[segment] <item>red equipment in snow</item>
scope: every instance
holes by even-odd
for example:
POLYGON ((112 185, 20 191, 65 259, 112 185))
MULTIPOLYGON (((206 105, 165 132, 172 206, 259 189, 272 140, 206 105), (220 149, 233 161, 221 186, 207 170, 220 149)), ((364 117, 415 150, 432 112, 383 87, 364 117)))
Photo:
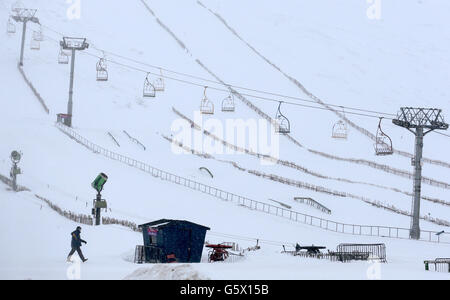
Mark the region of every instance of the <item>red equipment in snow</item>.
POLYGON ((232 246, 219 244, 213 245, 215 244, 209 244, 205 246, 212 249, 208 252, 208 262, 210 262, 225 261, 229 256, 229 254, 227 250, 232 248, 232 246))

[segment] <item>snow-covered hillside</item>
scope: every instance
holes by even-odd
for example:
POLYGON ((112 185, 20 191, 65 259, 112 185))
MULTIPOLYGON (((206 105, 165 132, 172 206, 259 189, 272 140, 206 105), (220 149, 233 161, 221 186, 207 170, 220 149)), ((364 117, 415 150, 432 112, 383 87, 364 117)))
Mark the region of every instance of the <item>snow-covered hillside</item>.
MULTIPOLYGON (((206 240, 217 242, 236 242, 245 247, 253 246, 260 238, 262 249, 235 263, 180 266, 179 276, 169 275, 162 265, 139 270, 131 261, 135 245, 143 243, 139 234, 115 226, 85 227, 83 234, 89 242, 85 250, 89 259, 83 279, 130 278, 293 279, 324 278, 367 278, 367 263, 340 264, 293 257, 280 253, 283 245, 291 247, 294 243, 323 245, 333 250, 340 243, 386 243, 389 264, 381 266, 383 279, 414 278, 445 278, 445 274, 425 273, 423 269, 423 260, 448 256, 450 245, 335 233, 243 207, 154 177, 141 171, 88 150, 55 127, 56 113, 66 113, 70 65, 58 64, 59 41, 65 36, 87 37, 90 48, 76 55, 73 130, 93 143, 176 175, 271 205, 278 201, 291 206, 293 211, 342 223, 409 228, 411 217, 392 211, 410 211, 412 198, 411 159, 401 154, 384 157, 374 156, 372 140, 350 125, 348 141, 332 140, 331 128, 340 117, 328 110, 285 104, 282 111, 291 121, 291 134, 303 147, 284 136, 279 136, 279 153, 269 153, 282 161, 294 163, 295 167, 279 164, 263 164, 255 155, 218 153, 210 149, 225 149, 216 141, 187 126, 193 137, 203 137, 204 146, 190 145, 198 152, 210 155, 209 159, 188 153, 179 155, 164 136, 177 139, 179 135, 180 113, 198 123, 196 116, 205 88, 216 109, 215 115, 203 118, 205 129, 222 137, 221 127, 207 128, 209 124, 224 124, 228 120, 260 121, 260 116, 236 96, 236 112, 228 113, 220 111, 221 101, 229 94, 219 80, 231 85, 263 112, 273 118, 279 101, 294 102, 316 107, 323 106, 273 94, 314 100, 287 77, 295 78, 311 93, 328 104, 395 114, 401 106, 438 107, 450 119, 448 83, 450 33, 446 12, 450 7, 446 1, 383 1, 382 20, 368 20, 366 1, 283 1, 274 6, 272 1, 158 0, 109 1, 103 0, 81 1, 81 19, 68 20, 66 1, 26 0, 25 7, 36 8, 44 37, 38 52, 30 50, 31 35, 39 26, 29 23, 25 50, 24 71, 49 108, 47 115, 17 69, 21 27, 16 23, 17 34, 0 34, 0 139, 0 175, 9 175, 9 152, 17 149, 23 153, 19 182, 32 191, 15 194, 0 185, 2 213, 0 278, 12 279, 66 278, 65 258, 70 246, 69 233, 76 225, 55 214, 33 195, 38 194, 70 211, 89 214, 94 193, 89 183, 102 171, 110 177, 103 193, 110 209, 105 216, 129 220, 139 224, 163 218, 188 220, 211 227, 206 240), (148 72, 154 81, 162 68, 166 89, 154 98, 142 98, 142 87, 148 72), (95 64, 103 55, 108 63, 109 79, 106 83, 96 81, 95 64), (330 215, 294 201, 294 197, 310 197, 332 210, 330 215), (271 180, 270 175, 299 183, 295 186, 271 180), (31 254, 26 248, 29 243, 42 246, 31 254), (131 140, 128 134, 140 141, 140 145, 131 140), (206 167, 213 175, 200 171, 206 167), (118 146, 108 134, 115 136, 118 146)), ((449 229, 443 223, 450 222, 449 177, 449 137, 432 133, 425 137, 424 157, 443 164, 425 162, 423 172, 427 179, 422 186, 422 217, 442 220, 439 225, 422 219, 421 229, 436 232, 449 229)), ((395 149, 413 154, 413 135, 384 119, 383 128, 392 137, 395 149)), ((379 120, 346 112, 350 122, 375 135, 379 120)), ((13 0, 0 2, 0 20, 7 22, 13 0)), ((253 149, 249 137, 245 147, 251 152, 266 154, 262 148, 253 149)))

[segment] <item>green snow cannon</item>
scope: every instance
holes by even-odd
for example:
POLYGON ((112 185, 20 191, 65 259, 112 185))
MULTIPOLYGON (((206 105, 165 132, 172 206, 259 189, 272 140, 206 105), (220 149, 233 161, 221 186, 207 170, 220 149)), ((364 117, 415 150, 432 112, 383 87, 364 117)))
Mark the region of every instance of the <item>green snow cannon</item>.
POLYGON ((108 179, 108 177, 106 174, 102 173, 100 173, 92 183, 91 186, 100 194, 103 189, 104 186, 108 179))

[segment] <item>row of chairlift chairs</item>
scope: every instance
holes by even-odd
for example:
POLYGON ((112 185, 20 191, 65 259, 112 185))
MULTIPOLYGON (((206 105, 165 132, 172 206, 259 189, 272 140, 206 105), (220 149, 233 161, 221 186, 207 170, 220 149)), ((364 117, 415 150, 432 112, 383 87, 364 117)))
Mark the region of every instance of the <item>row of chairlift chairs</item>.
MULTIPOLYGON (((380 118, 377 130, 376 141, 374 145, 375 153, 378 156, 383 156, 392 155, 393 153, 392 139, 384 132, 381 126, 383 118, 380 118)), ((291 131, 291 125, 289 119, 282 113, 281 108, 283 101, 279 102, 279 103, 275 118, 276 126, 276 133, 281 134, 289 134, 291 131)), ((332 138, 343 140, 348 140, 348 128, 347 123, 342 120, 338 120, 334 125, 332 129, 332 138)), ((214 114, 214 103, 208 99, 206 92, 208 87, 205 87, 204 94, 200 107, 201 114, 214 114)), ((222 101, 222 112, 235 112, 235 107, 233 94, 231 94, 222 101)), ((343 115, 345 119, 345 112, 343 109, 343 115)))
MULTIPOLYGON (((381 124, 383 118, 380 118, 376 136, 376 141, 374 145, 376 155, 381 156, 392 155, 393 153, 392 139, 382 130, 381 124)), ((161 76, 152 82, 150 76, 149 72, 144 80, 143 97, 148 97, 152 98, 156 97, 156 92, 163 92, 165 89, 165 85, 162 73, 162 69, 160 72, 161 76)), ((281 112, 282 101, 280 101, 278 107, 275 118, 276 124, 276 133, 281 134, 289 134, 291 131, 291 127, 289 119, 281 112)), ((344 121, 340 120, 335 123, 332 129, 332 138, 336 139, 347 140, 348 136, 348 129, 347 125, 344 121)), ((214 103, 208 98, 207 93, 208 87, 204 87, 204 94, 200 104, 200 113, 208 115, 214 115, 214 103)), ((106 61, 104 57, 99 59, 96 66, 97 76, 97 81, 108 81, 108 71, 106 61)), ((235 112, 235 103, 233 94, 231 92, 227 97, 222 100, 222 112, 235 112)), ((58 64, 68 64, 71 53, 64 51, 61 47, 58 57, 58 64)), ((33 35, 33 40, 40 41, 42 37, 42 32, 39 34, 33 35)), ((342 113, 345 117, 345 112, 342 113)))

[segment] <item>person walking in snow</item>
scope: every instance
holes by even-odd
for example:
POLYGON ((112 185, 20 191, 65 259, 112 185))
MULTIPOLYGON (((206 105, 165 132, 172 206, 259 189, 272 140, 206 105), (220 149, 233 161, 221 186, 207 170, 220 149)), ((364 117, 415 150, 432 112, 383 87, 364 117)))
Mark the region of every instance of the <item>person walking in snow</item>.
POLYGON ((85 259, 81 250, 81 247, 82 243, 88 244, 87 243, 87 242, 82 239, 81 238, 80 233, 81 235, 81 228, 82 227, 78 226, 75 231, 71 233, 72 240, 71 241, 71 248, 72 248, 67 258, 67 262, 71 262, 71 258, 72 256, 75 252, 76 251, 83 262, 85 262, 89 259, 85 259))

